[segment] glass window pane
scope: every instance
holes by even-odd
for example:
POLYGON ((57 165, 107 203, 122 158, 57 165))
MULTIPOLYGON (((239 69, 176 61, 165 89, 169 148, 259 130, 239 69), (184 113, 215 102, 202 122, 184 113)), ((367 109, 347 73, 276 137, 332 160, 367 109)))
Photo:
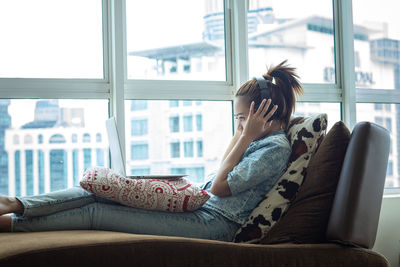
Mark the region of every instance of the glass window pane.
POLYGON ((132 119, 131 122, 132 126, 131 131, 131 135, 134 136, 139 136, 146 135, 148 130, 148 123, 147 119, 132 119))
POLYGON ((144 1, 126 0, 127 42, 127 70, 129 79, 161 79, 184 80, 226 80, 225 55, 224 0, 172 0, 168 1, 160 0, 150 0, 144 1))
POLYGON ((356 80, 356 87, 361 88, 384 89, 400 89, 400 29, 398 26, 400 23, 400 18, 397 12, 392 11, 400 9, 400 2, 397 0, 383 0, 378 2, 370 0, 353 0, 354 44, 355 51, 359 55, 359 64, 355 64, 356 80))
POLYGON ((258 77, 267 71, 267 66, 278 64, 286 59, 290 65, 296 68, 302 82, 307 83, 335 83, 334 38, 332 0, 309 0, 305 1, 273 0, 264 1, 256 0, 250 0, 248 15, 248 38, 249 72, 250 77, 258 77))
POLYGON ((171 142, 171 158, 179 158, 180 156, 180 142, 171 142))
POLYGON ((149 146, 147 142, 133 142, 131 145, 131 160, 147 160, 149 157, 149 146))
POLYGON ((0 104, 0 165, 0 193, 9 195, 22 196, 44 193, 77 185, 85 169, 91 166, 108 166, 108 140, 96 140, 95 135, 106 136, 105 121, 108 117, 108 100, 29 100, 21 99, 15 100, 1 99, 0 104))
POLYGON ((193 141, 185 141, 184 144, 184 157, 193 157, 194 155, 193 141))
POLYGON ((183 118, 184 133, 185 132, 191 132, 193 129, 193 116, 191 115, 185 115, 183 118))
POLYGON ((103 78, 102 0, 60 0, 56 1, 46 0, 2 0, 0 4, 0 34, 1 38, 0 47, 0 77, 15 78, 103 78))
POLYGON ((148 108, 146 112, 140 111, 133 111, 129 108, 131 100, 126 100, 125 117, 133 119, 137 117, 148 121, 148 130, 146 134, 141 136, 131 136, 131 123, 127 122, 125 126, 126 134, 127 160, 126 164, 129 176, 134 174, 136 169, 142 169, 144 165, 149 168, 151 174, 159 174, 186 173, 193 182, 201 182, 206 179, 206 175, 218 169, 222 157, 232 137, 233 130, 232 121, 232 101, 201 101, 201 105, 193 105, 189 108, 182 105, 175 107, 170 107, 170 100, 148 100, 148 108), (192 119, 187 119, 188 125, 192 125, 192 131, 173 131, 175 118, 180 118, 183 122, 185 117, 192 119), (140 158, 140 147, 131 148, 131 144, 146 145, 147 158, 140 158), (194 126, 196 115, 201 115, 202 121, 201 129, 194 126))
POLYGON ((147 109, 147 101, 145 100, 132 100, 131 103, 131 109, 132 111, 145 110, 147 109))
POLYGON ((372 103, 358 103, 356 107, 357 107, 357 121, 370 121, 378 124, 387 129, 390 133, 390 147, 389 160, 387 169, 387 173, 385 185, 386 188, 400 188, 400 181, 399 174, 400 164, 399 159, 400 147, 398 137, 399 139, 400 125, 398 120, 400 113, 400 104, 385 104, 391 106, 390 110, 384 109, 376 109, 376 105, 372 103))
POLYGON ((296 108, 294 116, 310 117, 318 114, 325 113, 327 114, 328 121, 327 130, 328 131, 336 122, 341 120, 341 118, 340 103, 331 103, 309 102, 298 102, 297 101, 295 109, 296 108))
POLYGON ((174 115, 169 118, 170 124, 170 132, 179 132, 179 116, 174 115))

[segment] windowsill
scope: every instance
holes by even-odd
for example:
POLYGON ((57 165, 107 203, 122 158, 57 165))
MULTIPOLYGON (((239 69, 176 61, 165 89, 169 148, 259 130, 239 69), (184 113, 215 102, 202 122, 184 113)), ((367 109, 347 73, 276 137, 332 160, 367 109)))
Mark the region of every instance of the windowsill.
POLYGON ((386 188, 385 190, 384 188, 384 193, 383 197, 386 198, 400 198, 400 188, 386 188))

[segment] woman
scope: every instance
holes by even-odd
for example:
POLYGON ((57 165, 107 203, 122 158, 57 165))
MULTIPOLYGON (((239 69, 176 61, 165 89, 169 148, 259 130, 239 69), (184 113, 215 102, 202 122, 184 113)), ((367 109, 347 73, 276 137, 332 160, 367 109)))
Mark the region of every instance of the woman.
POLYGON ((295 105, 295 96, 303 92, 293 68, 288 67, 285 61, 277 66, 271 67, 262 78, 248 81, 240 87, 236 94, 234 104, 235 116, 238 120, 236 131, 224 155, 219 169, 202 188, 210 194, 210 198, 203 207, 193 212, 177 213, 154 211, 133 208, 102 198, 76 187, 36 196, 24 197, 12 197, 0 196, 0 223, 0 231, 32 231, 90 229, 105 230, 143 234, 166 235, 232 241, 236 232, 259 202, 285 171, 290 153, 290 145, 284 133, 295 105), (10 216, 3 215, 7 213, 15 213, 10 216))

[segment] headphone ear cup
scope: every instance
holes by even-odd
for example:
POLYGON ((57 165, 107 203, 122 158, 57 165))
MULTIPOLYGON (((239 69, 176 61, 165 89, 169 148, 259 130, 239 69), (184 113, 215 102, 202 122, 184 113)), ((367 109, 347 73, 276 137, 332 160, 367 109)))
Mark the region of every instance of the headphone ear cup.
MULTIPOLYGON (((265 114, 264 113, 264 117, 266 117, 268 113, 272 110, 275 105, 271 102, 270 105, 267 110, 265 114)), ((270 116, 272 117, 267 120, 270 121, 276 118, 278 114, 277 113, 277 109, 272 116, 270 116)))

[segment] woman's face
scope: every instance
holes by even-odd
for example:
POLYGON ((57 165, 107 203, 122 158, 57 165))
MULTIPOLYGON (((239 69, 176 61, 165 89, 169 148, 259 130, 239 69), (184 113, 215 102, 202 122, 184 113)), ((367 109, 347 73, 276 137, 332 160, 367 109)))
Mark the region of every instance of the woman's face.
POLYGON ((234 101, 234 116, 236 120, 237 118, 238 126, 242 129, 243 129, 247 121, 247 120, 249 113, 250 104, 248 99, 247 97, 239 96, 240 97, 236 97, 234 101))

